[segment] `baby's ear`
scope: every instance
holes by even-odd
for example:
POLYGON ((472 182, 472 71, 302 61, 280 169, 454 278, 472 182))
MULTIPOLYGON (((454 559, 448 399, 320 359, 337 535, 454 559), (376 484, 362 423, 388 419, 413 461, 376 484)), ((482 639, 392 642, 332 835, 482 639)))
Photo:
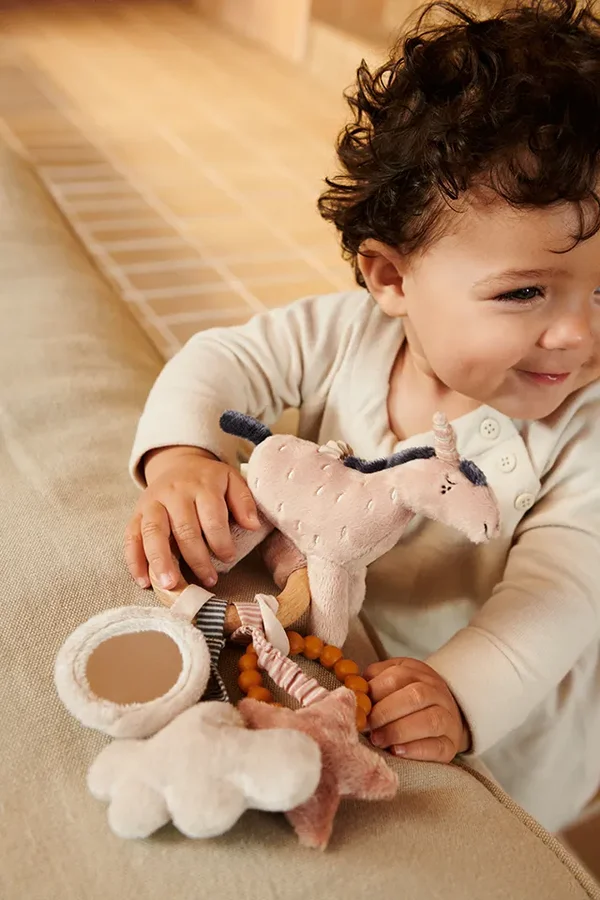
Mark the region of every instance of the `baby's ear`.
POLYGON ((373 239, 368 239, 361 245, 357 261, 367 288, 384 313, 391 317, 400 317, 406 315, 406 309, 403 285, 403 274, 405 263, 405 259, 396 248, 373 239))

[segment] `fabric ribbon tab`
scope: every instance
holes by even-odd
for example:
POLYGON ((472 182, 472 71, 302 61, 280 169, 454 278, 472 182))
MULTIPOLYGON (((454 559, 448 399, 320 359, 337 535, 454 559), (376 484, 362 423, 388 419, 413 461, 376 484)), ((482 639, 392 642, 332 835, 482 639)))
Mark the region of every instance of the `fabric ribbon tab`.
POLYGON ((192 622, 194 618, 202 607, 216 595, 197 585, 191 584, 185 588, 171 607, 171 612, 186 619, 186 621, 192 622))
POLYGON ((255 598, 261 612, 265 635, 270 644, 286 657, 288 656, 290 649, 289 640, 283 626, 277 617, 278 602, 276 598, 270 595, 262 594, 257 594, 255 598))

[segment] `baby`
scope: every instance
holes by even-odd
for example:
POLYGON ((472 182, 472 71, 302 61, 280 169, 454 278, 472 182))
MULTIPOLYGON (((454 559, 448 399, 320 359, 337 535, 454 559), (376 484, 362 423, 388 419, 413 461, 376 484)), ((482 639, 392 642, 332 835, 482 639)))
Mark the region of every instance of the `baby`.
POLYGON ((460 752, 477 755, 515 798, 552 830, 574 819, 600 786, 600 58, 600 19, 571 0, 524 2, 481 21, 447 3, 435 5, 374 74, 362 63, 350 105, 354 117, 337 142, 342 174, 330 180, 319 202, 320 213, 336 227, 361 289, 329 296, 316 296, 256 317, 245 326, 200 332, 168 363, 149 396, 133 449, 132 471, 143 490, 127 531, 127 560, 137 583, 148 586, 148 563, 167 589, 178 580, 170 540, 207 587, 217 582, 208 549, 225 562, 232 554, 229 517, 248 529, 258 528, 255 505, 237 466, 233 445, 217 424, 224 409, 233 408, 272 424, 287 407, 300 409, 299 435, 321 443, 343 440, 362 458, 389 456, 405 447, 431 443, 430 424, 437 409, 452 419, 461 453, 483 469, 500 503, 501 537, 478 547, 439 523, 417 519, 396 548, 371 567, 363 616, 388 659, 367 671, 375 704, 370 719, 373 743, 406 758, 447 762, 460 752), (428 25, 432 12, 443 21, 428 25))

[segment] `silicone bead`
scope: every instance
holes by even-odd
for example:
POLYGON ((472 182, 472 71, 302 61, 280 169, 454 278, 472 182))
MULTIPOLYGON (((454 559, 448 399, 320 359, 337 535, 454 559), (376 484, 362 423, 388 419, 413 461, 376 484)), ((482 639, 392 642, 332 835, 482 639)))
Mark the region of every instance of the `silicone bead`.
POLYGON ((344 685, 348 688, 356 692, 368 693, 368 682, 364 678, 359 675, 351 674, 344 679, 344 685))
POLYGON ((362 692, 356 692, 356 697, 357 707, 361 708, 365 713, 368 716, 372 708, 372 703, 368 695, 362 692))
POLYGON ((341 649, 332 645, 326 645, 321 653, 319 660, 326 669, 332 669, 337 662, 343 657, 343 653, 341 649))
POLYGON ((334 665, 334 672, 336 676, 340 681, 344 682, 346 677, 349 675, 359 675, 359 667, 353 660, 347 659, 341 659, 334 665))
POLYGON ((363 709, 357 706, 356 713, 356 722, 359 732, 365 731, 367 724, 367 716, 363 709))
POLYGON ((262 686, 253 686, 248 689, 247 695, 249 698, 268 703, 270 703, 273 701, 273 697, 271 691, 266 688, 262 686))
POLYGON ((258 687, 262 685, 262 677, 260 672, 256 669, 249 670, 246 670, 241 673, 238 679, 238 685, 243 692, 247 693, 250 688, 254 686, 258 687))
POLYGON ((248 653, 246 653, 239 658, 238 663, 238 668, 241 673, 247 670, 252 670, 257 668, 257 655, 248 653))
POLYGON ((301 635, 296 632, 292 631, 287 631, 287 635, 290 645, 290 655, 297 655, 303 652, 305 643, 304 639, 301 635))
POLYGON ((306 637, 304 643, 304 649, 303 651, 304 655, 307 659, 314 660, 318 659, 323 649, 323 642, 320 638, 311 635, 306 637))

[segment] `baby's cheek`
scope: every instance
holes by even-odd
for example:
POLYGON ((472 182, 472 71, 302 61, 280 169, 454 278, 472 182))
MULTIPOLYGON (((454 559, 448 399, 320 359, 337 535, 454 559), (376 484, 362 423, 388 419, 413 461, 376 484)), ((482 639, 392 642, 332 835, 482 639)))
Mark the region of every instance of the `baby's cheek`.
POLYGON ((594 352, 592 358, 582 368, 579 373, 577 381, 573 390, 578 390, 585 387, 600 378, 600 337, 595 342, 594 352))
POLYGON ((505 367, 496 367, 494 360, 489 358, 485 360, 468 354, 468 349, 455 345, 454 350, 441 358, 432 367, 438 379, 452 391, 469 396, 475 397, 482 388, 489 388, 497 379, 498 374, 505 371, 505 367))
POLYGON ((499 333, 495 340, 480 344, 479 342, 470 344, 459 337, 449 345, 445 353, 441 355, 437 366, 436 373, 441 382, 452 390, 478 399, 487 396, 502 384, 510 372, 516 367, 528 351, 522 342, 511 341, 503 341, 499 333))

